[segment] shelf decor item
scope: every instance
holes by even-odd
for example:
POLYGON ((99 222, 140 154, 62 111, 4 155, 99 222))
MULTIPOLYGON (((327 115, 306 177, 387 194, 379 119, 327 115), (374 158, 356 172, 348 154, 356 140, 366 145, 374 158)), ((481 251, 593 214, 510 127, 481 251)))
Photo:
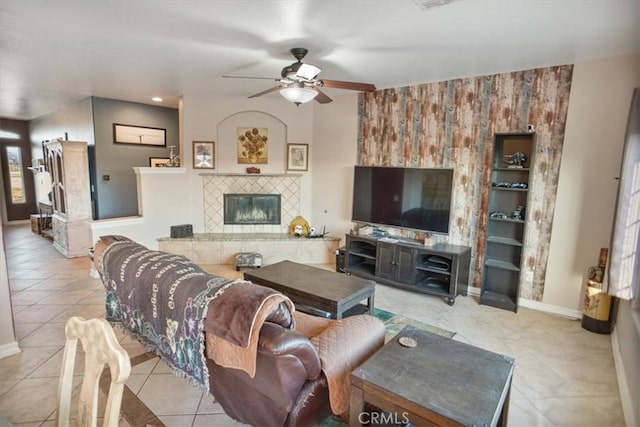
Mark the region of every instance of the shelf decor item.
POLYGON ((167 167, 169 162, 170 162, 170 158, 164 157, 150 157, 149 160, 149 167, 155 168, 156 167, 167 167))
POLYGON ((613 329, 614 298, 607 294, 604 288, 603 284, 608 255, 608 248, 601 248, 597 266, 589 267, 587 277, 588 277, 584 300, 583 315, 581 322, 581 327, 594 333, 606 334, 610 334, 613 329))
POLYGON ((291 144, 287 144, 287 170, 292 171, 308 171, 308 144, 293 144, 289 143, 291 144))
POLYGON ((215 169, 215 141, 193 141, 193 169, 215 169))

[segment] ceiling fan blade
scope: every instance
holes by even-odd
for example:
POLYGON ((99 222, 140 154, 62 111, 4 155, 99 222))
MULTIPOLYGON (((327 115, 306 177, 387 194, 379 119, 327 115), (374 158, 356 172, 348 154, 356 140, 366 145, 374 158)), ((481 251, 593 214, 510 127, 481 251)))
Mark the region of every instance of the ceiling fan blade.
POLYGON ((314 99, 316 101, 320 103, 320 104, 324 104, 332 102, 332 99, 325 94, 325 93, 321 91, 316 87, 312 89, 318 93, 314 99))
POLYGON ((279 79, 276 79, 268 77, 261 77, 241 76, 230 76, 224 75, 221 77, 225 78, 229 78, 246 79, 262 79, 266 80, 279 81, 279 79))
POLYGON ((354 90, 366 92, 372 92, 376 90, 375 85, 366 83, 351 82, 332 80, 322 79, 320 81, 323 87, 333 88, 354 90))
POLYGON ((282 88, 282 86, 276 86, 271 88, 255 94, 248 97, 249 98, 253 98, 257 97, 273 92, 282 88))

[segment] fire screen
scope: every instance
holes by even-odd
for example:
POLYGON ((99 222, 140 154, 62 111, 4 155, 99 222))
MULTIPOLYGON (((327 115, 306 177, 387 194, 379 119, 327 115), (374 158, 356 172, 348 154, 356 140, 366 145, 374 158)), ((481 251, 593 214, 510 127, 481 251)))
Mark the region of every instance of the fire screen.
POLYGON ((258 224, 281 224, 281 194, 224 194, 224 224, 239 224, 243 225, 258 224))

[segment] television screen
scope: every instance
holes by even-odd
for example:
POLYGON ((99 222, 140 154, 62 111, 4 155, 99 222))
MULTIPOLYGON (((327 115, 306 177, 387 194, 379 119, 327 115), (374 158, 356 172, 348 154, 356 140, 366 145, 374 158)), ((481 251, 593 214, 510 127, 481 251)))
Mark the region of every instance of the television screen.
POLYGON ((370 167, 356 165, 354 173, 354 185, 352 219, 355 222, 404 228, 427 232, 448 234, 453 176, 453 169, 437 168, 370 167))

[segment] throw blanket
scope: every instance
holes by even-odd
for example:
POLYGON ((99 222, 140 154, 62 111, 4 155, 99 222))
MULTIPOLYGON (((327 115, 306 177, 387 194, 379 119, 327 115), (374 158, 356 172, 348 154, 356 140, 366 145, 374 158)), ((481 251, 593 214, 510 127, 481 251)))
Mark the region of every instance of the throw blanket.
POLYGON ((209 384, 205 358, 203 324, 210 302, 223 294, 225 290, 237 282, 230 279, 209 274, 183 256, 150 250, 132 241, 116 241, 108 246, 98 261, 98 269, 106 289, 106 316, 108 321, 119 324, 152 349, 174 368, 177 374, 185 377, 208 391, 209 384))
POLYGON ((276 323, 286 328, 293 329, 293 321, 294 305, 289 298, 269 288, 253 284, 245 281, 226 290, 225 297, 212 301, 205 321, 206 341, 206 355, 220 366, 244 370, 252 379, 255 375, 257 350, 260 329, 265 321, 276 323))
POLYGON ((297 330, 310 338, 311 342, 317 350, 321 363, 321 368, 328 382, 330 405, 333 413, 337 415, 345 413, 349 409, 350 391, 350 373, 384 345, 385 328, 383 322, 372 316, 365 315, 359 316, 353 316, 340 320, 331 320, 310 316, 300 312, 295 312, 297 330))

